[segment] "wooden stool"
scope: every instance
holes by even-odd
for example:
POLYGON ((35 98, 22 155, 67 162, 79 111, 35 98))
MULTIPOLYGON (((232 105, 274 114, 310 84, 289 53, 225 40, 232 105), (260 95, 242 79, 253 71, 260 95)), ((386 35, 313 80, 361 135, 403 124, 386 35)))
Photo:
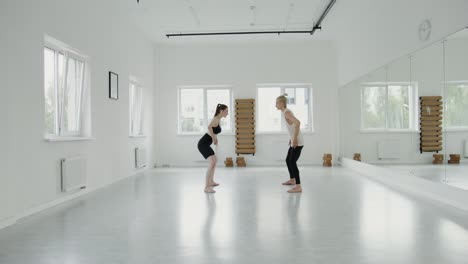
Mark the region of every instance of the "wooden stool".
POLYGON ((361 154, 359 153, 354 153, 353 160, 357 161, 361 161, 361 154))
POLYGON ((450 155, 450 159, 448 161, 449 164, 459 164, 460 162, 460 155, 458 154, 450 154, 449 157, 450 155))
POLYGON ((434 159, 432 163, 435 164, 443 164, 444 159, 444 155, 442 154, 433 154, 433 157, 434 159))
POLYGON ((236 165, 239 167, 246 167, 246 163, 244 157, 237 157, 236 160, 236 165))
POLYGON ((228 167, 233 167, 233 162, 232 157, 227 157, 225 161, 224 162, 225 166, 228 167))
POLYGON ((324 153, 323 160, 323 166, 327 167, 331 167, 332 165, 332 154, 326 153, 325 155, 324 153))

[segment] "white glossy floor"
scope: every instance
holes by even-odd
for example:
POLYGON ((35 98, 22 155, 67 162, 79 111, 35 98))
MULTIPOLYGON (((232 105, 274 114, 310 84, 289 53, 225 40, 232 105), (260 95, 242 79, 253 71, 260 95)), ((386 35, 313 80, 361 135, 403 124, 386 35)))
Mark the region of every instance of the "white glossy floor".
POLYGON ((468 190, 468 163, 462 163, 460 164, 443 164, 439 165, 427 164, 401 165, 381 165, 383 166, 397 171, 408 172, 413 175, 428 180, 441 183, 450 185, 459 188, 463 189, 468 190))
POLYGON ((27 218, 13 226, 0 230, 0 264, 49 263, 71 264, 142 263, 256 263, 335 263, 339 264, 388 263, 429 264, 468 263, 468 217, 466 213, 395 192, 343 168, 328 168, 316 167, 302 168, 303 194, 286 194, 287 187, 279 185, 286 177, 286 168, 273 168, 217 169, 217 179, 222 185, 217 188, 218 193, 208 195, 202 192, 204 169, 170 169, 152 172, 147 175, 128 179, 92 194, 27 218))

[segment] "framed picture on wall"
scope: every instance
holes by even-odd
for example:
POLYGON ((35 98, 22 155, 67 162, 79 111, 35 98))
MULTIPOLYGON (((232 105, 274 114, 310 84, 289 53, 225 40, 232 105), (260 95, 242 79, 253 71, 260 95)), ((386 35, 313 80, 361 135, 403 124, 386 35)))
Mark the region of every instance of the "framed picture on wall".
POLYGON ((112 99, 118 100, 118 74, 117 74, 113 72, 109 71, 109 98, 112 99))

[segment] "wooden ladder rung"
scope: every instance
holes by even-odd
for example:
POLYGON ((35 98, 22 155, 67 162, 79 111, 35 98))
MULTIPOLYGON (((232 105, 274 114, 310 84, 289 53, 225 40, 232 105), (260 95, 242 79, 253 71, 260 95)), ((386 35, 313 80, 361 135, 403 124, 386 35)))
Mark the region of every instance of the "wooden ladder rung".
POLYGON ((237 134, 236 137, 238 139, 253 139, 255 138, 255 134, 237 134))
POLYGON ((438 116, 442 115, 442 112, 440 111, 432 111, 430 112, 421 112, 421 116, 438 116))
POLYGON ((421 112, 430 112, 439 111, 443 109, 443 107, 441 106, 421 106, 421 112))
POLYGON ((422 142, 424 142, 429 141, 427 142, 434 141, 438 141, 442 140, 442 137, 437 137, 427 136, 423 136, 422 138, 422 142))
POLYGON ((442 105, 442 102, 440 101, 421 101, 421 106, 438 106, 442 105))
POLYGON ((421 146, 424 147, 442 146, 442 142, 422 142, 421 146))
POLYGON ((421 124, 423 126, 438 126, 442 125, 442 122, 438 121, 422 121, 421 124))
POLYGON ((254 103, 255 101, 255 99, 236 99, 235 102, 238 103, 254 103))
POLYGON ((238 129, 242 129, 246 128, 249 129, 253 129, 255 128, 254 124, 237 124, 236 127, 238 129))
POLYGON ((439 147, 423 147, 421 148, 423 152, 427 152, 440 151, 442 150, 442 146, 437 146, 439 147))
POLYGON ((253 154, 255 153, 255 149, 236 149, 236 154, 253 154))
POLYGON ((442 96, 420 96, 420 98, 419 96, 420 100, 442 100, 442 96))
POLYGON ((424 116, 422 117, 421 118, 422 123, 424 121, 437 121, 442 120, 442 116, 424 116))
POLYGON ((248 103, 239 103, 241 104, 236 104, 235 108, 238 109, 254 109, 254 104, 248 103))
POLYGON ((236 144, 255 144, 255 139, 237 139, 236 142, 236 144))
POLYGON ((423 131, 422 133, 421 131, 421 135, 424 137, 425 136, 438 136, 442 135, 442 132, 440 131, 437 132, 433 131, 423 131))

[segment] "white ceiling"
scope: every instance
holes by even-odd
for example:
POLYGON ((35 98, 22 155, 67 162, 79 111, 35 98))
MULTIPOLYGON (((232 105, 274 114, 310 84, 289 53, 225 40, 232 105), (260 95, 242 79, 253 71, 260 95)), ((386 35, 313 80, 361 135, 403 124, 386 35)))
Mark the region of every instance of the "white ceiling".
MULTIPOLYGON (((130 5, 131 11, 131 18, 138 28, 156 42, 168 43, 208 41, 247 41, 284 40, 305 41, 321 39, 326 39, 326 19, 322 23, 323 31, 317 30, 313 37, 309 34, 258 35, 214 36, 180 37, 167 39, 165 35, 171 33, 216 32, 234 31, 291 30, 311 30, 314 24, 318 19, 331 0, 169 0, 141 0, 138 5, 136 0, 128 0, 134 2, 130 5)), ((327 17, 333 15, 333 8, 327 17)))

